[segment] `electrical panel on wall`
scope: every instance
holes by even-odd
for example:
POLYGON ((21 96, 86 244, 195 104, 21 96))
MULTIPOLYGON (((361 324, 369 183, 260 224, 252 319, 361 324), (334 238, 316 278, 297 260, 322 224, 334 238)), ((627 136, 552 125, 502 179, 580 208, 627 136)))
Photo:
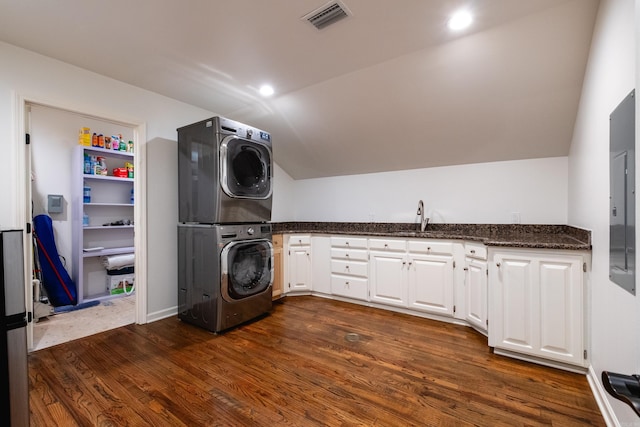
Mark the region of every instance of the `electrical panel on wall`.
POLYGON ((636 291, 635 280, 635 118, 635 89, 614 109, 610 116, 610 262, 609 275, 611 280, 634 295, 636 291))

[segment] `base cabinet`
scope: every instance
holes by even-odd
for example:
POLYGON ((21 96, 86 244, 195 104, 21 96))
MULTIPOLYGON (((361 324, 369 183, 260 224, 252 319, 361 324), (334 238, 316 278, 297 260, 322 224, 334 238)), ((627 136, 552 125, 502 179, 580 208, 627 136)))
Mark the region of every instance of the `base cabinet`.
POLYGON ((367 246, 367 239, 347 236, 337 236, 330 239, 331 267, 331 275, 330 279, 331 293, 335 295, 364 301, 368 301, 368 267, 369 269, 367 246))
POLYGON ((543 253, 532 251, 496 251, 492 257, 490 273, 490 299, 492 303, 490 312, 489 345, 501 349, 574 365, 586 366, 586 354, 584 334, 584 287, 583 256, 563 253, 543 253))
POLYGON ((370 299, 371 301, 383 304, 404 307, 408 307, 408 259, 405 240, 369 239, 370 299))
POLYGON ((422 240, 369 239, 370 255, 370 283, 371 287, 370 300, 377 302, 450 317, 454 311, 454 267, 453 248, 451 243, 422 240))
POLYGON ((442 242, 412 240, 408 241, 408 298, 409 308, 425 312, 451 317, 454 313, 454 268, 453 245, 448 242, 442 242))
POLYGON ((465 246, 465 319, 470 325, 483 332, 487 333, 488 323, 488 268, 486 247, 482 245, 471 243, 467 243, 465 246))
POLYGON ((312 276, 311 253, 311 239, 310 235, 291 235, 289 238, 287 258, 288 262, 287 264, 288 278, 285 292, 308 291, 312 290, 311 281, 312 276))

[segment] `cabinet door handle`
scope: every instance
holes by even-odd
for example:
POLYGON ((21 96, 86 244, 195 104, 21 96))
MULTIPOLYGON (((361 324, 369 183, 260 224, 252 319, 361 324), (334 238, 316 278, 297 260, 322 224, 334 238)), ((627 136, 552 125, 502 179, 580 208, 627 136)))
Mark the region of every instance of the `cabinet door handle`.
POLYGON ((468 268, 466 267, 465 266, 464 271, 468 271, 468 268))
POLYGON ((476 251, 472 249, 471 251, 470 249, 470 253, 472 254, 475 254, 476 252, 476 251))
POLYGON ((496 265, 498 268, 501 266, 501 263, 497 262, 496 265))

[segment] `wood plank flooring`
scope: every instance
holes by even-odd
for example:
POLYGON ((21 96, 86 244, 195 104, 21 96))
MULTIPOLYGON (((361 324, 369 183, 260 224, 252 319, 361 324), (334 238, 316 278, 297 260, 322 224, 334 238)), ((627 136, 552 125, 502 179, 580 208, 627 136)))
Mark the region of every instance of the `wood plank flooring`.
POLYGON ((275 305, 270 315, 217 336, 173 318, 142 325, 131 325, 29 354, 31 426, 425 426, 605 426, 585 376, 494 355, 487 346, 486 337, 466 327, 315 297, 290 297, 275 305))

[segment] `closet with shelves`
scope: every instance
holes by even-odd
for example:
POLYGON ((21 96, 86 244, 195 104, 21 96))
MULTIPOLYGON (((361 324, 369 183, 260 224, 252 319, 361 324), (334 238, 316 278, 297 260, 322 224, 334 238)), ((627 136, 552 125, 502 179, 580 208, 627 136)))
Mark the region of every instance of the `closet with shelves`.
POLYGON ((127 284, 132 285, 132 275, 127 275, 126 289, 117 290, 118 281, 109 275, 105 263, 105 257, 110 260, 122 260, 134 255, 134 226, 133 222, 135 206, 133 188, 135 178, 133 173, 134 153, 90 146, 78 145, 74 151, 72 165, 72 255, 74 262, 73 277, 78 293, 78 303, 117 297, 127 294, 127 284), (102 164, 102 175, 99 168, 93 167, 96 161, 102 164), (88 163, 85 159, 95 160, 88 163))

